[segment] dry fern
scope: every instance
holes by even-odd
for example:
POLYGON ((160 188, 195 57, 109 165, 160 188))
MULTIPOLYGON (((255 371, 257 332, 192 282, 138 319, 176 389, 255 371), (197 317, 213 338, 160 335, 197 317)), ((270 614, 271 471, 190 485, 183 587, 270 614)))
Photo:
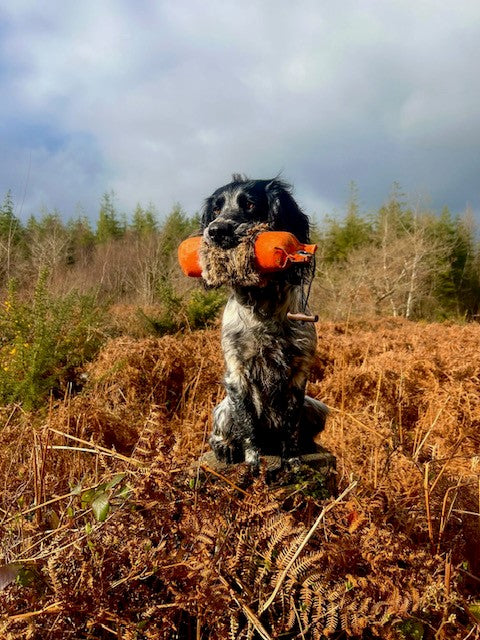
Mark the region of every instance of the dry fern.
POLYGON ((0 463, 0 551, 3 563, 22 564, 16 579, 0 589, 0 637, 8 640, 90 638, 217 640, 272 638, 322 640, 327 637, 400 640, 397 629, 408 629, 407 621, 421 626, 424 640, 462 640, 479 636, 470 608, 480 600, 479 486, 480 366, 478 325, 454 326, 372 321, 347 327, 327 324, 319 326, 319 352, 309 392, 324 399, 333 409, 321 441, 338 456, 339 487, 346 487, 353 475, 360 483, 344 500, 324 502, 305 485, 273 486, 236 468, 228 472, 228 482, 207 473, 199 476, 189 467, 203 450, 212 408, 221 397, 221 358, 216 330, 151 340, 118 339, 109 343, 88 370, 89 383, 83 394, 51 407, 48 414, 26 414, 19 409, 0 410, 3 421, 0 463), (104 521, 97 520, 85 494, 121 476, 123 481, 107 492, 111 507, 104 521), (333 506, 307 541, 313 523, 326 505, 333 506), (32 427, 41 433, 34 440, 32 427), (33 447, 38 464, 33 468, 33 447))

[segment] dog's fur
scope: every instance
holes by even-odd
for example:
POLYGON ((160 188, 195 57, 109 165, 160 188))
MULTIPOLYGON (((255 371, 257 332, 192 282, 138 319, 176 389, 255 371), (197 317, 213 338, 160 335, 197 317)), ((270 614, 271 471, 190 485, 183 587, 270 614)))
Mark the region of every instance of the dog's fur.
MULTIPOLYGON (((237 281, 229 279, 233 290, 224 311, 222 327, 222 345, 226 368, 224 380, 227 396, 214 410, 213 427, 210 443, 218 460, 229 463, 245 461, 254 468, 258 467, 260 454, 278 455, 297 467, 300 454, 312 451, 314 435, 323 429, 327 408, 321 403, 305 395, 305 388, 316 347, 316 332, 313 324, 287 319, 287 312, 303 312, 302 264, 271 275, 260 283, 245 286, 240 274, 237 281)), ((309 243, 309 222, 292 197, 289 186, 279 180, 249 180, 235 173, 232 182, 216 190, 206 201, 202 217, 203 237, 207 249, 233 251, 257 228, 292 232, 301 243, 309 243)))

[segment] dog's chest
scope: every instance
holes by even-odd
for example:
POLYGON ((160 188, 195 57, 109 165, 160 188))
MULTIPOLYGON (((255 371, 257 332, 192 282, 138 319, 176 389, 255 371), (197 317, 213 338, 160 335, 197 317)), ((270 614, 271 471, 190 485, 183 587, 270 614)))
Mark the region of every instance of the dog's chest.
POLYGON ((232 299, 226 306, 223 319, 222 344, 227 369, 240 369, 251 380, 264 382, 291 378, 301 369, 308 369, 314 354, 316 338, 313 327, 294 322, 272 318, 259 318, 232 299))

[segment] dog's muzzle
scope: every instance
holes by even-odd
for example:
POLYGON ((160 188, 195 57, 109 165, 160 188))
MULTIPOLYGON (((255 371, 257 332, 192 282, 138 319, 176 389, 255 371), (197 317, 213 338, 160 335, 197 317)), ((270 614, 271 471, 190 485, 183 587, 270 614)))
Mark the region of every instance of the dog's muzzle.
POLYGON ((216 245, 224 249, 229 249, 235 247, 239 241, 235 233, 236 227, 232 221, 219 219, 211 222, 205 230, 204 233, 204 238, 206 242, 216 245))

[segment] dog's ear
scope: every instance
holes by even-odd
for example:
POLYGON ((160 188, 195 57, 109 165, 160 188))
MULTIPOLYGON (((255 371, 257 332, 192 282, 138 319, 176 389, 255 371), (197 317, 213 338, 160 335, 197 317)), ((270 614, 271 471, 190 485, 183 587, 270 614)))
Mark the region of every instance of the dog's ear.
POLYGON ((269 222, 273 230, 284 231, 288 231, 296 236, 301 243, 309 243, 309 223, 308 218, 300 209, 290 193, 290 186, 278 179, 274 179, 266 185, 265 190, 267 197, 269 209, 269 222))
POLYGON ((248 178, 244 175, 246 174, 237 173, 233 173, 232 176, 232 182, 235 183, 244 183, 248 181, 248 178))

